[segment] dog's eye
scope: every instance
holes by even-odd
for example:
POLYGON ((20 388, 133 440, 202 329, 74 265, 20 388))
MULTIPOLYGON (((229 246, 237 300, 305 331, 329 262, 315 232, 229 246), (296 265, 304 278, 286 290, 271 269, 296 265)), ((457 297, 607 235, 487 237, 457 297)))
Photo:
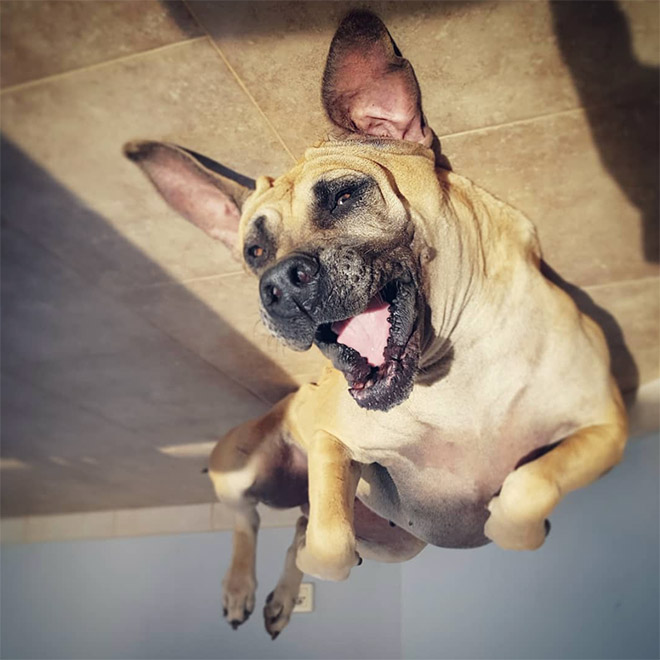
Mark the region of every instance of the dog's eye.
POLYGON ((351 199, 352 195, 351 192, 347 191, 342 191, 344 192, 339 193, 336 198, 336 205, 340 206, 344 205, 347 201, 351 199))
POLYGON ((268 252, 266 248, 258 244, 251 244, 245 248, 245 259, 249 266, 253 268, 260 268, 268 258, 268 252))
POLYGON ((335 195, 333 211, 345 210, 352 204, 355 198, 353 189, 343 189, 335 195))

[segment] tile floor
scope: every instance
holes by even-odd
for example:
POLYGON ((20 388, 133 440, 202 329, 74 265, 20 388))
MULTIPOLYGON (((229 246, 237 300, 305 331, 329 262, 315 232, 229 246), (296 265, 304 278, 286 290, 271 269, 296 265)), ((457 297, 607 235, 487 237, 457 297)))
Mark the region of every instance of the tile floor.
POLYGON ((138 136, 171 140, 211 156, 248 176, 282 173, 306 146, 324 136, 325 122, 319 103, 319 78, 332 33, 341 15, 351 6, 370 6, 381 15, 420 79, 426 114, 454 168, 529 214, 539 227, 546 258, 565 280, 583 288, 583 303, 602 320, 615 353, 615 368, 626 389, 658 378, 658 125, 659 5, 655 2, 209 2, 6 0, 1 3, 3 393, 2 516, 9 517, 202 504, 213 501, 209 482, 199 474, 204 457, 178 458, 159 450, 170 445, 209 442, 233 425, 258 414, 300 382, 313 377, 322 361, 317 353, 293 354, 278 346, 259 325, 254 284, 226 252, 167 209, 133 165, 121 158, 121 144, 138 136))

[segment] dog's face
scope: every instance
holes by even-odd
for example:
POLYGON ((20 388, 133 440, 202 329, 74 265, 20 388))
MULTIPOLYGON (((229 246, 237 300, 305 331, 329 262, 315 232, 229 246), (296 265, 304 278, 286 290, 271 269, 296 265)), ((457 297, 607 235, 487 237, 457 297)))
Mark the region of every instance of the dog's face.
MULTIPOLYGON (((330 143, 308 151, 300 165, 274 183, 263 179, 244 208, 240 229, 240 250, 247 267, 258 276, 262 319, 273 334, 294 349, 307 350, 314 342, 346 377, 353 398, 363 407, 386 410, 409 396, 419 359, 424 298, 420 282, 420 257, 410 210, 396 183, 401 175, 388 169, 388 159, 411 157, 409 144, 402 151, 397 142, 374 144, 350 141, 330 143)), ((418 148, 418 158, 432 164, 426 149, 418 148)))
POLYGON ((425 299, 421 273, 426 243, 420 236, 419 218, 411 204, 415 188, 435 183, 433 152, 429 148, 433 135, 424 123, 417 84, 409 63, 403 60, 382 23, 371 14, 351 14, 341 25, 332 43, 324 77, 323 96, 328 115, 343 132, 340 138, 308 150, 302 160, 280 179, 259 178, 252 193, 209 169, 191 154, 175 146, 149 142, 128 144, 125 154, 140 164, 166 199, 175 209, 213 235, 231 245, 241 256, 249 270, 258 277, 262 320, 274 335, 295 350, 305 350, 315 343, 345 376, 354 400, 364 408, 386 410, 406 400, 412 388, 423 343, 425 299))

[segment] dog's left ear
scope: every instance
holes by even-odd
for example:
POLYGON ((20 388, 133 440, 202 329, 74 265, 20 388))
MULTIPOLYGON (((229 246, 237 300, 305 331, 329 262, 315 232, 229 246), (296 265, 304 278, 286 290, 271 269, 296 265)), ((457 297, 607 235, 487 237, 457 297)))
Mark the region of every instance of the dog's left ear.
POLYGON ((434 134, 426 124, 422 111, 420 89, 411 64, 401 54, 382 21, 372 13, 363 11, 349 13, 341 23, 332 41, 323 77, 322 92, 323 105, 330 120, 342 129, 375 137, 386 137, 422 143, 426 146, 431 146, 434 134))

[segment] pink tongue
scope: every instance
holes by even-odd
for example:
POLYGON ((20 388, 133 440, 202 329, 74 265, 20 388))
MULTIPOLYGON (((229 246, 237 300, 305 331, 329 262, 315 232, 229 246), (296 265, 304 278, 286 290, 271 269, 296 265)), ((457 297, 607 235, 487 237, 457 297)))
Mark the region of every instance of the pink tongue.
POLYGON ((388 320, 389 314, 388 303, 384 302, 379 295, 375 297, 364 312, 349 319, 332 324, 332 329, 337 335, 338 342, 356 350, 373 366, 380 366, 384 361, 383 353, 387 344, 390 328, 388 320))

